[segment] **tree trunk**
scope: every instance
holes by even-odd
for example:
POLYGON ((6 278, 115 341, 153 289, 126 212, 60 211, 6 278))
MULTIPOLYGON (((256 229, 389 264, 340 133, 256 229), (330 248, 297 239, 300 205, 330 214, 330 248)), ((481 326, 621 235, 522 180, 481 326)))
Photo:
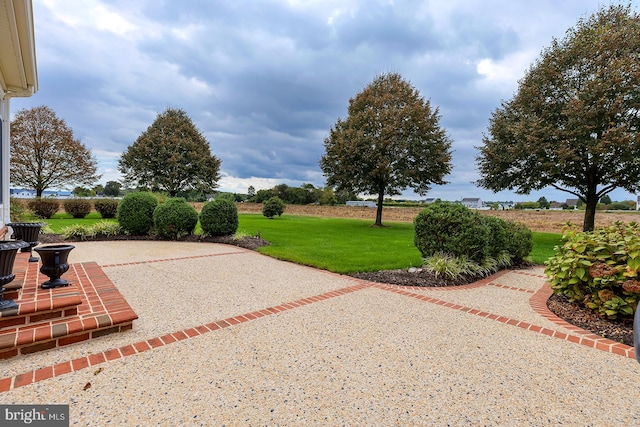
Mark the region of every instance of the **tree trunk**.
POLYGON ((589 231, 589 232, 594 230, 596 209, 598 201, 598 197, 594 194, 595 195, 587 195, 585 202, 585 213, 583 225, 583 231, 585 232, 589 231))
POLYGON ((376 221, 374 225, 378 227, 382 227, 382 213, 383 207, 384 193, 382 190, 378 195, 377 209, 376 216, 376 221))

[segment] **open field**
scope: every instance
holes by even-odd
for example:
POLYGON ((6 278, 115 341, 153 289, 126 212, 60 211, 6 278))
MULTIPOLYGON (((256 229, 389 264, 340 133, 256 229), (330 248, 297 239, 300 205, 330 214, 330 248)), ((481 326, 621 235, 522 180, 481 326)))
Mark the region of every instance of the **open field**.
MULTIPOLYGON (((584 216, 584 211, 558 211, 542 210, 538 211, 528 210, 488 211, 478 211, 482 214, 495 216, 505 219, 523 222, 533 231, 560 233, 564 225, 569 221, 581 228, 584 216)), ((376 209, 364 207, 306 205, 286 205, 285 214, 298 215, 308 215, 326 217, 341 217, 346 218, 369 219, 374 223, 376 209)), ((596 213, 596 227, 606 226, 618 221, 628 222, 635 221, 640 222, 640 212, 633 211, 625 212, 603 212, 596 213)), ((384 207, 383 212, 383 222, 411 222, 423 208, 410 208, 384 207)), ((240 213, 261 213, 262 205, 250 203, 237 203, 238 209, 240 213)))
MULTIPOLYGON (((496 216, 505 219, 523 222, 533 231, 561 233, 564 225, 569 221, 581 228, 584 216, 584 211, 519 210, 499 211, 481 210, 480 214, 496 216)), ((296 215, 308 215, 312 216, 363 219, 370 219, 373 223, 375 219, 376 208, 343 206, 295 205, 288 204, 285 210, 285 214, 296 215)), ((640 222, 640 211, 598 211, 596 215, 596 227, 607 226, 617 221, 628 222, 640 222)), ((385 207, 383 211, 383 222, 412 222, 417 215, 423 208, 407 207, 385 207)), ((239 213, 262 213, 262 204, 249 203, 237 203, 239 213)), ((197 210, 201 210, 203 203, 191 203, 197 210)), ((64 213, 61 200, 59 213, 64 213)), ((12 200, 13 204, 17 200, 12 200)))

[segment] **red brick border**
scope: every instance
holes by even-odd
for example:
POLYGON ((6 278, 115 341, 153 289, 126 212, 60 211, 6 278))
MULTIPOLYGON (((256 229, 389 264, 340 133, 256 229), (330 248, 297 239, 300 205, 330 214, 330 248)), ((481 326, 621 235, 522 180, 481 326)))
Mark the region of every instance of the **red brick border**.
MULTIPOLYGON (((530 323, 493 314, 483 311, 459 305, 442 300, 404 290, 399 286, 380 284, 375 284, 374 287, 435 304, 465 312, 485 318, 529 330, 589 347, 619 355, 635 359, 635 352, 633 347, 604 338, 582 329, 559 318, 548 309, 546 303, 552 291, 546 282, 530 299, 531 306, 535 312, 550 321, 579 335, 572 335, 551 329, 530 324, 530 323)), ((524 291, 529 291, 518 288, 504 287, 511 290, 524 291)))
POLYGON ((571 341, 584 345, 635 359, 635 351, 633 347, 599 336, 567 322, 557 316, 548 309, 547 304, 547 300, 554 293, 546 281, 543 286, 535 293, 531 296, 530 301, 531 306, 536 313, 550 321, 553 322, 577 335, 571 339, 565 338, 571 341))
MULTIPOLYGON (((254 320, 267 316, 365 289, 374 288, 402 295, 521 328, 626 357, 636 358, 633 348, 595 335, 567 323, 550 312, 546 306, 546 302, 551 293, 550 287, 546 284, 530 298, 531 306, 537 314, 579 335, 572 335, 528 323, 449 302, 409 291, 411 287, 369 282, 361 279, 349 278, 355 285, 305 298, 201 325, 110 350, 43 368, 10 377, 0 379, 0 393, 39 381, 76 371, 112 360, 116 360, 193 337, 254 320)), ((531 293, 533 291, 492 283, 495 279, 510 272, 543 278, 541 275, 505 270, 479 281, 463 286, 432 289, 450 291, 470 289, 488 285, 515 291, 531 293)), ((130 264, 138 264, 233 254, 240 254, 245 252, 229 253, 147 261, 130 264)), ((129 264, 111 264, 102 267, 120 266, 129 264)), ((329 275, 340 276, 330 272, 324 272, 329 275)))
POLYGON ((158 337, 93 354, 49 367, 42 368, 11 377, 0 379, 0 393, 49 378, 55 377, 109 361, 119 359, 194 337, 242 323, 249 322, 258 318, 294 309, 298 307, 334 298, 370 287, 369 283, 359 283, 352 286, 327 292, 322 294, 267 308, 261 310, 232 317, 175 332, 158 337))

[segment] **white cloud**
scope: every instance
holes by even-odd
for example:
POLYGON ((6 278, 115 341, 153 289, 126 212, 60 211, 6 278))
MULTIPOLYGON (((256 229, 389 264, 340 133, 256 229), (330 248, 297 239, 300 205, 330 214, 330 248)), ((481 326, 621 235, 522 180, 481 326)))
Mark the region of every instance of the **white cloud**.
MULTIPOLYGON (((293 0, 213 2, 205 0, 173 1, 139 0, 33 0, 40 91, 33 97, 11 101, 14 109, 47 104, 66 121, 97 156, 104 181, 117 179, 117 157, 168 107, 184 109, 210 141, 213 153, 222 159, 221 188, 243 194, 250 184, 259 189, 282 183, 299 186, 304 181, 319 187, 325 183, 317 162, 323 152, 322 140, 339 117, 345 117, 349 99, 362 89, 380 72, 399 72, 441 111, 443 123, 454 140, 453 171, 450 185, 434 188, 439 197, 454 200, 474 194, 489 195, 469 182, 477 177, 474 157, 491 112, 517 89, 517 83, 542 49, 583 16, 600 8, 602 0, 541 0, 534 2, 456 0, 436 1, 293 0)), ((631 0, 636 10, 640 0, 631 0)), ((514 196, 521 201, 529 196, 514 196)))
POLYGON ((96 0, 43 0, 42 2, 49 10, 53 17, 64 24, 77 29, 83 28, 98 29, 102 31, 110 32, 119 36, 126 36, 136 29, 136 26, 130 22, 121 15, 96 0))
POLYGON ((477 62, 476 68, 477 72, 483 78, 476 84, 479 89, 487 91, 496 90, 503 94, 510 95, 516 90, 518 81, 522 78, 529 67, 537 57, 537 52, 529 51, 519 51, 500 60, 493 60, 489 58, 484 58, 477 62))

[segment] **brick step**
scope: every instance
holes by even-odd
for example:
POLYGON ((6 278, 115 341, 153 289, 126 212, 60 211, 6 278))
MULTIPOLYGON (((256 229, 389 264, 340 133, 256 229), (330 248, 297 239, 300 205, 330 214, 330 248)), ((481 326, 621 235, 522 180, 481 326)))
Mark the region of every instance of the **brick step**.
POLYGON ((70 270, 62 277, 70 282, 69 286, 46 290, 41 289, 39 285, 49 278, 39 273, 39 263, 28 263, 28 254, 18 254, 14 267, 15 279, 18 297, 14 299, 18 305, 17 309, 0 311, 0 359, 36 352, 100 337, 110 333, 126 331, 131 329, 137 316, 115 286, 96 263, 71 264, 70 270))
POLYGON ((22 325, 27 325, 50 319, 57 319, 78 315, 78 306, 83 302, 79 292, 69 289, 67 293, 58 295, 52 294, 50 299, 41 299, 37 301, 27 301, 15 298, 18 308, 7 310, 0 312, 0 334, 6 329, 22 325))
POLYGON ((0 333, 0 360, 23 354, 27 354, 85 341, 89 339, 96 338, 112 333, 121 332, 132 329, 134 320, 137 316, 129 316, 123 315, 112 317, 106 314, 99 315, 77 316, 69 318, 20 326, 12 330, 6 330, 0 333))
MULTIPOLYGON (((18 253, 15 261, 13 270, 12 272, 15 276, 14 280, 4 286, 4 291, 2 295, 4 300, 15 300, 19 298, 20 292, 23 285, 27 268, 29 263, 26 260, 24 256, 22 256, 18 253)), ((2 312, 0 312, 0 316, 2 316, 2 312)))
POLYGON ((39 283, 48 279, 39 274, 37 263, 32 263, 26 268, 20 268, 24 263, 23 257, 19 257, 14 268, 15 280, 9 284, 18 287, 3 294, 3 299, 12 299, 18 304, 16 308, 0 311, 0 333, 7 328, 39 322, 43 320, 61 318, 78 315, 78 308, 83 302, 81 292, 76 283, 71 283, 69 286, 46 290, 40 288, 39 283), (18 295, 11 298, 11 294, 17 291, 18 295), (17 266, 20 272, 15 272, 17 266))

